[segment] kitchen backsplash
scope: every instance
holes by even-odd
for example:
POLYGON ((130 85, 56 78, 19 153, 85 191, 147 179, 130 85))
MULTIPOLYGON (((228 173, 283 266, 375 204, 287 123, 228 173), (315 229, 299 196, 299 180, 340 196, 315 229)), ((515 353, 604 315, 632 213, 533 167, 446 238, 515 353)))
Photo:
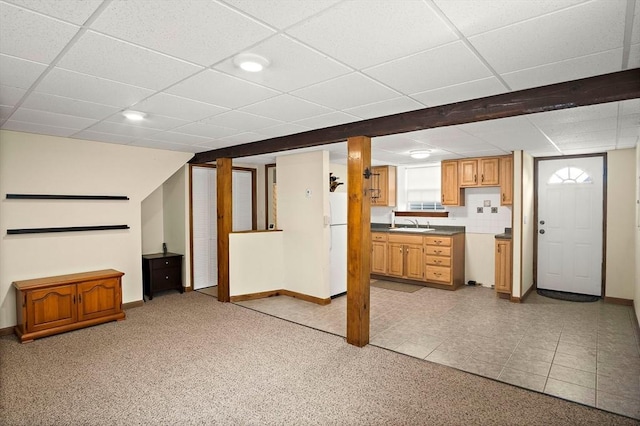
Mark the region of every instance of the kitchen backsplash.
MULTIPOLYGON (((466 226, 466 233, 495 234, 504 233, 504 228, 512 226, 512 212, 510 206, 501 206, 499 188, 467 188, 465 196, 465 207, 455 207, 447 206, 445 210, 449 212, 449 218, 424 217, 409 217, 413 220, 417 219, 421 225, 426 225, 427 221, 434 226, 442 225, 453 226, 466 226), (492 214, 492 208, 497 211, 492 214), (478 212, 480 207, 483 212, 478 212)), ((391 210, 400 210, 396 207, 371 207, 371 223, 391 223, 391 210)), ((396 217, 396 225, 409 224, 405 217, 396 217)))

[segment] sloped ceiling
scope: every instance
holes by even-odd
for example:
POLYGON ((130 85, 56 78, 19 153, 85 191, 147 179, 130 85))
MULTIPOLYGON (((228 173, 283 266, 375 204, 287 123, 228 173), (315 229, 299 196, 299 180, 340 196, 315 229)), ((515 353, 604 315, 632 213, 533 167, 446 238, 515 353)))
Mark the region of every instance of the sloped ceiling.
MULTIPOLYGON (((556 0, 552 1, 462 0, 71 0, 0 0, 0 128, 5 129, 194 153, 396 113, 640 67, 640 0, 556 0), (238 69, 232 58, 246 51, 268 58, 270 65, 258 74, 238 69), (121 115, 126 108, 147 113, 146 119, 134 124, 121 115)), ((374 164, 412 164, 408 151, 430 148, 433 160, 471 156, 498 155, 520 148, 536 156, 587 153, 634 147, 640 134, 640 99, 375 138, 372 147, 374 164)), ((345 159, 345 144, 326 145, 334 162, 345 159)), ((274 162, 274 156, 265 155, 243 159, 247 162, 274 162)))

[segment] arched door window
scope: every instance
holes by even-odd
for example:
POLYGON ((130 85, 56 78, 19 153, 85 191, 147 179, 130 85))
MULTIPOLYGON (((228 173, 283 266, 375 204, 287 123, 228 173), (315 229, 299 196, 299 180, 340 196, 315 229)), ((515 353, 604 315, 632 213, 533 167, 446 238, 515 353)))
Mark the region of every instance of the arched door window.
POLYGON ((550 184, 583 184, 592 183, 592 179, 590 175, 585 171, 579 168, 569 166, 571 167, 565 167, 558 170, 552 174, 547 183, 550 184))

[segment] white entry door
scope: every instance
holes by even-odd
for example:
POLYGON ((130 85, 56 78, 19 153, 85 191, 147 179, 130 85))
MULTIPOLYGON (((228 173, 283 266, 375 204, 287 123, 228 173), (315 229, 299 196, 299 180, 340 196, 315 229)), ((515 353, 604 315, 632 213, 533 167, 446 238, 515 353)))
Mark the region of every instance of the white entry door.
POLYGON ((601 296, 602 279, 603 213, 603 156, 566 159, 542 160, 538 162, 538 235, 537 288, 542 289, 601 296))
MULTIPOLYGON (((195 290, 217 285, 217 200, 216 195, 217 181, 215 168, 195 166, 192 170, 192 190, 193 252, 193 286, 195 290)), ((253 177, 251 171, 239 170, 232 170, 233 231, 252 230, 253 218, 253 177)))

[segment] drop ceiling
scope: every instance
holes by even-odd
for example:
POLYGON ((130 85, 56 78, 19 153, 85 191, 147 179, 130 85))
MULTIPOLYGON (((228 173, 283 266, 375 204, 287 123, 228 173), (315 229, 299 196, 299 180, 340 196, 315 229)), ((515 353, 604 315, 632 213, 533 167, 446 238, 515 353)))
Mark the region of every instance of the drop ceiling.
MULTIPOLYGON (((451 0, 0 0, 0 125, 2 129, 194 153, 381 116, 640 67, 640 0, 557 0, 553 1, 451 0), (263 55, 271 64, 261 73, 249 73, 233 65, 233 56, 245 52, 263 55), (147 113, 146 119, 136 123, 124 119, 122 111, 129 109, 147 113)), ((536 156, 580 154, 635 147, 640 135, 640 98, 626 101, 380 137, 372 141, 373 164, 415 164, 408 154, 410 150, 431 149, 431 161, 469 156, 501 155, 520 148, 536 156)), ((344 161, 347 152, 344 142, 315 149, 329 149, 332 161, 344 161)), ((273 163, 276 154, 237 159, 244 162, 273 163)))

